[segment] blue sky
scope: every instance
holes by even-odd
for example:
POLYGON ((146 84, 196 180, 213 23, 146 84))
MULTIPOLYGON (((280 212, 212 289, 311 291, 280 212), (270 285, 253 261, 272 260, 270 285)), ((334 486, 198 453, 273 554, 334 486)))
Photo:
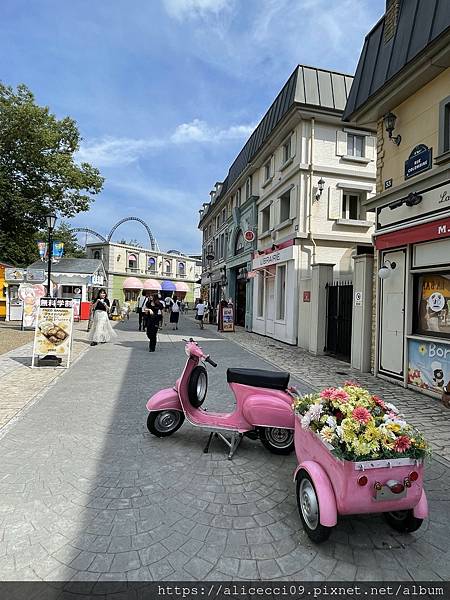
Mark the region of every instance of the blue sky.
MULTIPOLYGON (((82 213, 71 221, 74 226, 89 227, 105 235, 118 220, 131 215, 146 220, 162 249, 178 249, 188 252, 199 252, 198 210, 216 181, 225 178, 230 164, 295 67, 301 63, 353 74, 365 35, 384 12, 385 0, 132 0, 78 0, 71 2, 56 0, 3 0, 0 27, 0 52, 4 59, 0 77, 6 85, 28 84, 40 104, 47 104, 58 117, 69 115, 76 120, 84 139, 78 156, 98 167, 106 179, 104 191, 97 196, 89 213, 82 213)), ((115 238, 135 238, 147 246, 145 229, 132 221, 118 228, 115 238)))

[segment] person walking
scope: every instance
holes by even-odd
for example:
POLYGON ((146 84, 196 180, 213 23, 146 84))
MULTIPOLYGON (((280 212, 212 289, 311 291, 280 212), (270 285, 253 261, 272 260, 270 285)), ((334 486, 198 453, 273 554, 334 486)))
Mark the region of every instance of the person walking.
POLYGON ((100 289, 96 299, 92 302, 93 324, 89 334, 90 345, 94 346, 100 343, 104 343, 108 342, 117 335, 112 328, 109 320, 110 302, 104 289, 100 289))
POLYGON ((157 334, 161 321, 160 319, 162 311, 162 306, 156 294, 152 297, 148 298, 144 308, 146 319, 146 331, 149 342, 149 352, 153 352, 156 350, 157 334))
POLYGON ((195 308, 196 308, 196 318, 199 322, 200 329, 204 329, 204 323, 203 323, 206 306, 203 300, 199 298, 199 300, 195 308))
POLYGON ((139 319, 139 331, 145 331, 146 327, 145 326, 145 318, 144 307, 148 299, 148 298, 145 291, 138 297, 137 304, 137 311, 139 319))
POLYGON ((178 325, 180 313, 180 304, 178 300, 176 295, 174 295, 170 309, 171 310, 170 315, 170 322, 173 326, 173 330, 178 330, 178 325))

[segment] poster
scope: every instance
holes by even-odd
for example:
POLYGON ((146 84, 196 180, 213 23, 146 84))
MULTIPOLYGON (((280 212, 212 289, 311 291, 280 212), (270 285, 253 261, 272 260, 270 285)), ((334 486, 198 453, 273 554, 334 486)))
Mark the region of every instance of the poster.
POLYGON ((443 389, 450 381, 450 344, 445 344, 437 342, 414 340, 408 340, 409 354, 408 383, 420 388, 441 394, 443 389))
POLYGON ((61 358, 66 358, 66 362, 65 367, 69 366, 72 339, 73 315, 72 300, 51 298, 41 298, 36 325, 33 352, 32 366, 34 367, 35 357, 50 355, 54 355, 61 358))
POLYGON ((225 331, 229 331, 234 332, 234 321, 233 308, 231 307, 224 307, 222 310, 223 325, 222 329, 225 333, 225 331))
POLYGON ((5 268, 5 280, 9 282, 20 282, 25 280, 25 275, 26 271, 24 269, 16 268, 5 268))
POLYGON ((44 282, 46 278, 44 269, 36 269, 28 268, 26 274, 26 276, 27 282, 40 283, 44 282))
POLYGON ((36 325, 36 321, 38 312, 40 299, 45 295, 45 290, 42 284, 20 283, 18 291, 18 295, 23 303, 22 324, 22 328, 30 328, 34 329, 36 325))
POLYGON ((450 275, 446 274, 434 273, 436 274, 424 275, 419 278, 418 300, 419 304, 418 309, 417 330, 419 333, 426 334, 432 332, 450 335, 450 275))

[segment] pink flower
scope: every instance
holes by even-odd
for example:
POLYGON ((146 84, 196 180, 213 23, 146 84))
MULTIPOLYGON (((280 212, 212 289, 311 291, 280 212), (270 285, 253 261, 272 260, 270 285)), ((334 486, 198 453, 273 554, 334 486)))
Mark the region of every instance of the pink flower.
POLYGON ((344 390, 337 389, 333 391, 333 393, 330 399, 342 402, 346 402, 348 400, 349 396, 344 390))
POLYGON ((354 387, 361 387, 359 383, 355 381, 350 380, 346 380, 343 385, 345 386, 354 387))
POLYGON ((402 435, 397 438, 395 442, 394 447, 395 451, 399 452, 400 453, 404 452, 408 449, 409 449, 411 445, 411 441, 409 437, 402 435))
POLYGON ((374 402, 384 410, 387 410, 387 407, 383 400, 379 397, 375 395, 372 398, 374 402))
POLYGON ((321 397, 325 399, 331 399, 336 390, 335 388, 326 388, 328 389, 324 389, 320 394, 321 397))
POLYGON ((365 408, 360 406, 355 408, 352 412, 352 416, 353 418, 361 423, 367 424, 370 420, 371 419, 371 415, 369 411, 365 408))

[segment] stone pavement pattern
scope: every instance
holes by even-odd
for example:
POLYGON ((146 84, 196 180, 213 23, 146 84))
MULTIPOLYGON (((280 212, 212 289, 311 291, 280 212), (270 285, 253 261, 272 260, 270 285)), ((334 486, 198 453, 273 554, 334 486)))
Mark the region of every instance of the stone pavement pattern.
POLYGON ((10 322, 0 321, 0 355, 20 347, 32 340, 34 336, 34 331, 30 330, 21 330, 20 325, 16 322, 10 322))
MULTIPOLYGON (((31 369, 33 341, 0 356, 0 437, 3 428, 16 417, 34 401, 38 399, 42 393, 60 377, 64 371, 60 368, 40 368, 31 369)), ((72 365, 82 354, 86 350, 88 345, 87 338, 86 323, 74 324, 74 339, 72 349, 71 361, 72 365)), ((0 330, 2 336, 5 330, 0 330)), ((19 332, 28 334, 29 332, 19 332)))
POLYGON ((450 461, 450 410, 444 407, 440 401, 417 392, 375 377, 369 373, 363 373, 351 368, 349 363, 327 356, 314 356, 297 347, 292 346, 246 331, 242 328, 238 328, 234 334, 222 334, 243 347, 247 350, 261 357, 269 357, 270 362, 278 368, 289 371, 293 376, 307 382, 315 389, 321 389, 332 386, 340 386, 347 380, 356 381, 387 401, 394 402, 408 420, 422 430, 435 453, 450 461))
POLYGON ((258 441, 244 440, 233 461, 227 461, 224 448, 215 440, 210 455, 202 452, 208 434, 186 424, 172 437, 160 439, 150 435, 146 428, 145 400, 158 389, 174 384, 185 361, 183 337, 193 335, 220 365, 210 371, 209 407, 228 410, 233 404, 224 378, 227 366, 268 367, 260 358, 209 330, 200 333, 189 320, 181 319, 180 332, 162 332, 156 354, 148 353, 144 334, 134 331, 135 321, 118 325, 119 340, 114 344, 90 348, 68 372, 6 432, 0 443, 0 579, 11 580, 82 581, 133 580, 295 580, 377 580, 446 579, 450 578, 448 464, 433 459, 425 475, 432 516, 415 535, 398 536, 377 516, 341 519, 328 543, 315 547, 303 532, 298 515, 292 478, 296 458, 271 455, 258 441))

